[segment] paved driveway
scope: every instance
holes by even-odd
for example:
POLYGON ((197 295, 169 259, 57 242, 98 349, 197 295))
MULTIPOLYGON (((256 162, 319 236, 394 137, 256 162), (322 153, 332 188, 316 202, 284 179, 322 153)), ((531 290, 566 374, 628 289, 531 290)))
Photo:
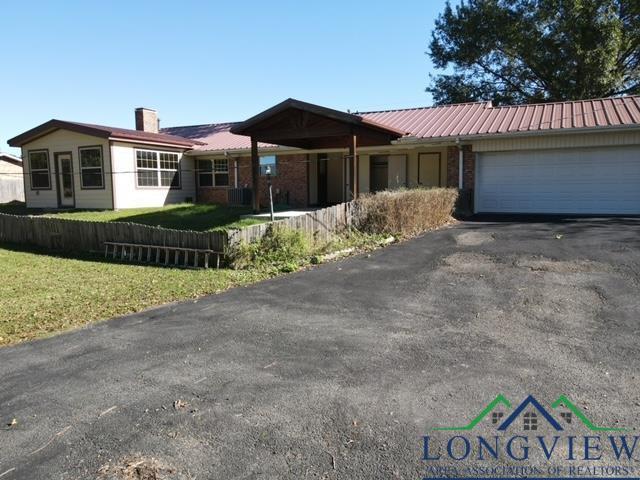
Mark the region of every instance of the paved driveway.
POLYGON ((529 394, 549 403, 560 394, 569 395, 597 423, 640 427, 640 380, 639 313, 640 219, 585 219, 572 222, 484 222, 464 223, 373 253, 185 304, 173 305, 104 323, 58 337, 0 350, 0 417, 5 425, 16 417, 18 424, 0 431, 0 478, 143 478, 155 468, 158 478, 422 478, 434 462, 422 461, 422 435, 435 435, 433 427, 466 423, 500 392, 517 403, 529 394))

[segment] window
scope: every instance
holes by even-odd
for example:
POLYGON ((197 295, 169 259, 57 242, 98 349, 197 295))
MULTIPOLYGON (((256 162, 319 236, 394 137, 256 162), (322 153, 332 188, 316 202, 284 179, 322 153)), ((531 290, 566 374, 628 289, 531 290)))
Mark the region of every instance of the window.
POLYGON ((277 157, 274 155, 267 156, 261 156, 259 160, 260 162, 260 175, 265 176, 266 174, 267 167, 270 167, 271 175, 274 176, 277 174, 277 157))
POLYGON ((34 151, 29 152, 29 163, 31 182, 31 190, 49 189, 51 188, 50 177, 50 171, 48 151, 44 150, 34 151))
POLYGON ((171 152, 162 152, 147 150, 136 150, 137 180, 138 187, 161 187, 180 188, 179 154, 171 152))
POLYGON ((496 424, 503 418, 504 414, 503 412, 493 412, 492 415, 492 423, 495 424, 496 424))
POLYGON ((560 415, 568 424, 572 423, 572 413, 570 412, 561 412, 560 415))
POLYGON ((198 160, 198 185, 201 187, 212 187, 229 186, 229 180, 228 159, 216 159, 214 160, 198 160))
POLYGON ((102 148, 100 145, 95 147, 79 147, 81 189, 97 189, 104 188, 102 148))
POLYGON ((533 412, 528 412, 524 414, 523 423, 523 429, 526 430, 537 430, 537 414, 533 412))

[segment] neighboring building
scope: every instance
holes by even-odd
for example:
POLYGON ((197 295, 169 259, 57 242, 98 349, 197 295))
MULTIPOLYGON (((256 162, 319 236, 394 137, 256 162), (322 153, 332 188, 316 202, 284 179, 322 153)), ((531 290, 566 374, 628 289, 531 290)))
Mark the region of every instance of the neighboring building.
POLYGON ((0 204, 16 201, 24 202, 23 166, 22 159, 10 154, 0 152, 0 204))
POLYGON ((518 213, 640 214, 640 96, 530 105, 497 107, 485 102, 350 114, 290 99, 244 122, 164 128, 158 132, 157 118, 152 110, 136 109, 136 131, 52 120, 9 141, 9 145, 21 147, 27 166, 27 205, 33 207, 122 208, 159 205, 190 200, 220 203, 237 202, 257 182, 261 203, 266 205, 266 165, 271 166, 275 202, 299 206, 324 205, 342 202, 360 193, 403 187, 455 187, 464 190, 472 198, 475 212, 518 213))

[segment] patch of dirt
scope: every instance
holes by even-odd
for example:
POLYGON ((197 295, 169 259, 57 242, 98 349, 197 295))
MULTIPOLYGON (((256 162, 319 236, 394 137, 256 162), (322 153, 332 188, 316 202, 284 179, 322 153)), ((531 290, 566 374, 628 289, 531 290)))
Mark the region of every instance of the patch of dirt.
POLYGON ((496 239, 493 234, 485 232, 466 232, 455 237, 457 244, 463 246, 476 246, 492 242, 496 239))
POLYGON ((456 252, 444 258, 444 264, 456 273, 471 273, 485 271, 491 268, 495 265, 495 261, 489 256, 483 254, 470 252, 456 252))
POLYGON ((597 262, 586 260, 562 261, 555 260, 543 257, 521 257, 515 262, 515 266, 522 268, 526 268, 532 271, 559 273, 581 273, 604 272, 610 270, 604 265, 597 262))
POLYGON ((156 459, 148 457, 127 457, 118 464, 107 464, 101 467, 98 471, 98 480, 165 480, 181 478, 175 469, 163 463, 156 459))

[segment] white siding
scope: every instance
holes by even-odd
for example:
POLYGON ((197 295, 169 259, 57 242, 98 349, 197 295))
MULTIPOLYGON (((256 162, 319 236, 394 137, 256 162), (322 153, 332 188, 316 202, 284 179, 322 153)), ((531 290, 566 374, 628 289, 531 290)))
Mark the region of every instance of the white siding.
POLYGON ((24 180, 23 175, 23 169, 21 165, 17 165, 6 161, 0 160, 0 203, 4 203, 14 201, 24 201, 24 191, 23 184, 24 180))
POLYGON ((114 184, 115 208, 159 207, 167 204, 184 202, 188 200, 195 201, 196 190, 195 181, 195 158, 182 155, 183 151, 175 148, 138 145, 113 141, 111 147, 114 169, 114 184), (136 180, 136 162, 135 153, 136 149, 176 152, 180 153, 181 189, 171 189, 167 187, 138 187, 136 180))
POLYGON ((635 145, 640 144, 640 130, 625 132, 592 132, 580 134, 565 134, 551 133, 540 135, 521 137, 506 137, 473 141, 473 150, 477 152, 504 151, 541 149, 574 148, 601 146, 612 146, 635 145))
POLYGON ((58 208, 56 184, 55 152, 70 152, 73 160, 74 188, 75 204, 76 208, 99 209, 112 209, 112 197, 111 178, 109 174, 111 170, 111 161, 108 140, 65 130, 58 130, 38 138, 22 146, 22 152, 25 175, 25 196, 27 207, 32 208, 58 208), (102 145, 103 155, 103 164, 105 185, 105 189, 81 189, 80 182, 79 147, 102 145), (50 170, 51 190, 32 190, 29 175, 30 168, 28 154, 30 150, 48 150, 50 170))

